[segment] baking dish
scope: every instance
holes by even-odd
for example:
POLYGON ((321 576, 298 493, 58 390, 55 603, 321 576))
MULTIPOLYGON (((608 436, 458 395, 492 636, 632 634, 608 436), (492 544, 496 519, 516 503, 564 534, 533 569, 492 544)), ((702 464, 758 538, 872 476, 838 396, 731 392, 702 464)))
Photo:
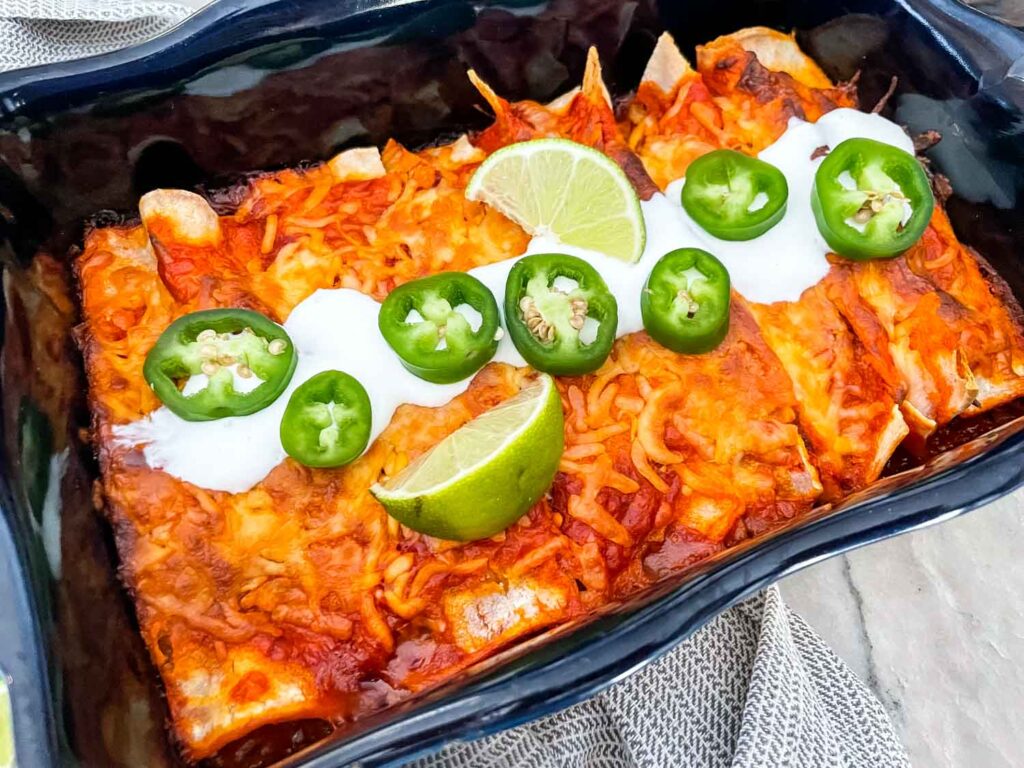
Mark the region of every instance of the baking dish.
MULTIPOLYGON (((417 2, 395 6, 261 3, 219 3, 156 42, 104 57, 8 75, 0 80, 5 135, 0 136, 10 271, 22 270, 40 244, 59 254, 78 239, 80 219, 100 207, 127 210, 141 193, 156 186, 187 186, 248 171, 324 157, 342 147, 395 136, 412 145, 481 123, 461 72, 467 63, 488 74, 512 97, 547 98, 578 75, 586 48, 595 42, 608 60, 612 89, 618 95, 634 86, 657 33, 668 27, 685 46, 750 23, 798 28, 805 48, 839 78, 862 68, 862 101, 870 104, 886 89, 890 73, 902 76, 895 117, 918 129, 956 125, 932 156, 963 196, 949 206, 961 236, 989 257, 1020 296, 1020 236, 1009 226, 1020 213, 1021 139, 1012 132, 1021 107, 1021 37, 955 5, 858 3, 827 9, 808 3, 770 3, 716 8, 589 1, 530 6, 417 2), (386 39, 409 53, 405 61, 383 60, 369 44, 386 39), (988 176, 972 171, 987 162, 988 176)), ((827 555, 957 513, 1012 489, 1019 481, 1019 435, 1012 408, 970 429, 985 435, 772 536, 733 550, 582 626, 542 636, 428 696, 368 720, 285 764, 395 761, 455 737, 468 738, 514 724, 577 700, 671 647, 714 613, 783 574, 827 555)), ((10 582, 19 591, 22 653, 3 651, 0 662, 11 677, 22 764, 62 764, 73 751, 84 764, 117 764, 104 750, 125 753, 126 742, 144 736, 124 725, 120 705, 148 713, 150 737, 159 737, 163 715, 148 683, 147 665, 112 577, 102 532, 88 511, 88 466, 77 460, 88 452, 77 449, 64 476, 64 576, 51 587, 34 551, 31 517, 18 499, 24 468, 12 458, 5 488, 6 534, 21 557, 9 565, 35 575, 10 582), (104 631, 81 622, 84 603, 104 631), (96 686, 121 690, 99 697, 96 686), (47 655, 34 654, 41 636, 47 655)), ((4 384, 5 419, 11 427, 18 411, 17 353, 36 330, 19 314, 26 302, 9 301, 4 384)))

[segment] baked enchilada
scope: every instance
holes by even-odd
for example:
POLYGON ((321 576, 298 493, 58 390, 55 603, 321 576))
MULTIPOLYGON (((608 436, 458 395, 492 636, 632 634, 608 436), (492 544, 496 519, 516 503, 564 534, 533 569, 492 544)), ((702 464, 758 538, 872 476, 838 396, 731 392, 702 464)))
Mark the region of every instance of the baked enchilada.
POLYGON ((240 189, 228 214, 191 192, 157 189, 140 200, 138 224, 92 228, 76 262, 84 319, 81 331, 105 505, 147 646, 165 685, 175 735, 189 759, 200 759, 264 724, 316 717, 341 725, 421 691, 521 638, 586 614, 741 541, 872 483, 900 442, 1020 395, 1024 387, 1020 309, 981 257, 957 242, 902 129, 877 115, 858 112, 852 86, 836 86, 782 34, 748 29, 705 45, 691 68, 667 37, 661 40, 635 96, 615 113, 592 53, 580 88, 547 105, 506 101, 469 73, 496 117, 491 127, 444 145, 414 151, 398 144, 350 150, 317 167, 257 176, 240 189))

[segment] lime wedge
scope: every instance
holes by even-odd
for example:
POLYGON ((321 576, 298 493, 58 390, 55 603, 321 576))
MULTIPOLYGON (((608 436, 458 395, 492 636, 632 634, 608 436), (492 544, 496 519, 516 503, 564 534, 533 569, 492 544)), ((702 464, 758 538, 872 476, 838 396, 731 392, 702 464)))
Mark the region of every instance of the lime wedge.
POLYGON ((385 483, 374 485, 370 490, 391 516, 412 529, 438 538, 465 541, 488 537, 506 528, 520 517, 548 490, 556 472, 564 446, 563 417, 560 397, 551 377, 542 374, 537 381, 524 388, 516 395, 462 426, 385 483))
POLYGON ((638 195, 620 167, 603 154, 589 147, 565 139, 541 139, 511 145, 492 154, 475 172, 466 189, 467 198, 489 204, 534 235, 552 235, 565 244, 600 252, 627 262, 639 261, 647 237, 638 195))

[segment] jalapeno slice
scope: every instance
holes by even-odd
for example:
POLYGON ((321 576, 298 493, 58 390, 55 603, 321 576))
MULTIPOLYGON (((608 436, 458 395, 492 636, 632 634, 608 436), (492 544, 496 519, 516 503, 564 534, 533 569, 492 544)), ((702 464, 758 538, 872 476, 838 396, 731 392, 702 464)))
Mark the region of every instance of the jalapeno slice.
POLYGON ((365 388, 352 375, 336 370, 328 370, 315 375, 299 386, 292 394, 286 407, 280 426, 280 440, 287 454, 303 465, 316 468, 338 467, 348 463, 360 456, 368 444, 371 428, 371 404, 365 388))
POLYGON ((650 336, 665 347, 678 353, 697 354, 710 351, 721 343, 728 331, 730 311, 730 277, 724 265, 710 253, 696 248, 684 248, 669 252, 655 264, 641 293, 641 310, 644 326, 650 336))
POLYGON ((284 329, 260 313, 243 309, 216 309, 193 312, 178 319, 165 330, 147 356, 142 373, 160 400, 175 414, 188 421, 205 421, 254 413, 270 405, 282 393, 292 377, 297 361, 294 345, 284 329), (205 381, 205 387, 199 388, 195 383, 205 381))
POLYGON ((512 267, 506 282, 504 309, 507 327, 514 345, 526 361, 537 370, 556 375, 578 375, 594 371, 601 366, 609 354, 616 337, 618 304, 598 272, 585 260, 565 254, 538 254, 524 257, 512 267))
POLYGON ((408 370, 422 379, 436 383, 452 383, 472 375, 490 360, 497 350, 500 321, 497 304, 490 290, 479 280, 465 273, 449 272, 415 280, 395 288, 383 302, 378 319, 380 332, 408 370))
POLYGON ((682 205, 691 218, 712 235, 722 240, 739 241, 749 240, 762 235, 778 223, 785 215, 788 196, 788 185, 785 177, 779 169, 768 163, 732 150, 715 150, 694 160, 688 167, 681 196, 682 205))
POLYGON ((892 257, 902 253, 919 240, 930 220, 934 207, 934 199, 927 176, 915 156, 893 146, 867 139, 856 138, 844 141, 830 151, 816 172, 811 200, 818 228, 831 250, 843 256, 857 260, 892 257))

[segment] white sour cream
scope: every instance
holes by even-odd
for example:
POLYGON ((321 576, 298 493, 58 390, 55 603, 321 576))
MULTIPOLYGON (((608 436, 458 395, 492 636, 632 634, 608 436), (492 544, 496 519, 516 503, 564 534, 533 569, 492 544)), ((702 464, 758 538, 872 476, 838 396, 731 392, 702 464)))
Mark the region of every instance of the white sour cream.
MULTIPOLYGON (((813 152, 822 145, 833 148, 846 139, 867 138, 895 146, 913 154, 912 141, 899 125, 877 115, 844 108, 827 113, 814 124, 792 117, 786 132, 774 143, 760 153, 759 158, 779 168, 787 179, 789 194, 785 216, 776 226, 757 238, 747 241, 725 241, 710 235, 680 209, 693 245, 711 252, 723 262, 729 271, 733 287, 748 300, 761 303, 798 300, 803 291, 819 282, 828 273, 827 245, 818 230, 810 203, 815 172, 823 159, 809 160, 813 152)), ((685 178, 671 183, 665 191, 669 199, 678 203, 685 178)))
MULTIPOLYGON (((126 445, 142 445, 147 464, 200 487, 236 493, 246 491, 262 480, 286 455, 279 438, 279 423, 293 390, 317 373, 333 369, 345 371, 360 381, 368 392, 372 410, 371 443, 383 430, 402 403, 431 407, 441 406, 465 390, 470 380, 444 386, 427 382, 408 372, 377 330, 378 302, 351 289, 322 289, 298 304, 284 324, 297 349, 299 363, 287 390, 272 404, 258 413, 206 422, 185 422, 164 406, 133 424, 115 427, 115 436, 126 445)), ((765 303, 794 300, 828 273, 827 246, 819 234, 810 206, 810 191, 819 160, 811 161, 812 152, 823 144, 832 147, 851 137, 870 138, 913 152, 912 143, 900 127, 880 116, 839 108, 812 124, 793 118, 783 136, 759 155, 783 171, 790 189, 785 218, 765 234, 750 241, 729 242, 714 238, 693 222, 678 203, 683 179, 669 185, 666 195, 658 194, 641 204, 648 237, 639 262, 629 264, 599 253, 562 244, 550 236, 533 237, 523 255, 552 252, 566 253, 584 258, 599 272, 618 302, 618 336, 643 330, 639 294, 653 266, 667 252, 682 247, 700 247, 713 253, 727 266, 735 289, 750 301, 765 303)), ((522 256, 469 270, 494 293, 500 309, 508 273, 522 256)), ((523 366, 525 362, 505 332, 493 361, 523 366)), ((196 376, 188 384, 189 391, 200 390, 205 382, 196 376)), ((236 384, 251 387, 258 383, 236 377, 236 384)), ((585 331, 596 332, 593 322, 585 331)))
POLYGON ((423 381, 406 370, 380 334, 377 327, 380 304, 364 294, 351 289, 319 290, 295 307, 284 326, 295 345, 299 361, 289 386, 270 406, 254 414, 203 422, 185 421, 163 406, 142 420, 115 429, 118 438, 132 444, 145 444, 144 453, 148 464, 201 487, 238 493, 250 489, 286 457, 279 436, 280 422, 290 396, 299 385, 324 370, 342 370, 354 376, 365 386, 371 401, 372 416, 371 443, 389 423, 397 407, 404 403, 439 407, 466 389, 468 381, 444 386, 423 381))
MULTIPOLYGON (((641 202, 647 237, 644 251, 638 263, 628 263, 595 251, 563 244, 552 236, 540 236, 532 238, 523 256, 548 253, 563 253, 580 257, 592 265, 601 276, 616 299, 618 314, 617 337, 643 330, 643 325, 639 302, 641 290, 653 266, 660 258, 673 249, 695 244, 683 220, 680 206, 674 205, 663 194, 656 194, 650 200, 641 202)), ((468 271, 492 290, 501 308, 508 273, 521 256, 468 271)), ((526 364, 506 333, 493 360, 519 366, 526 364)))

